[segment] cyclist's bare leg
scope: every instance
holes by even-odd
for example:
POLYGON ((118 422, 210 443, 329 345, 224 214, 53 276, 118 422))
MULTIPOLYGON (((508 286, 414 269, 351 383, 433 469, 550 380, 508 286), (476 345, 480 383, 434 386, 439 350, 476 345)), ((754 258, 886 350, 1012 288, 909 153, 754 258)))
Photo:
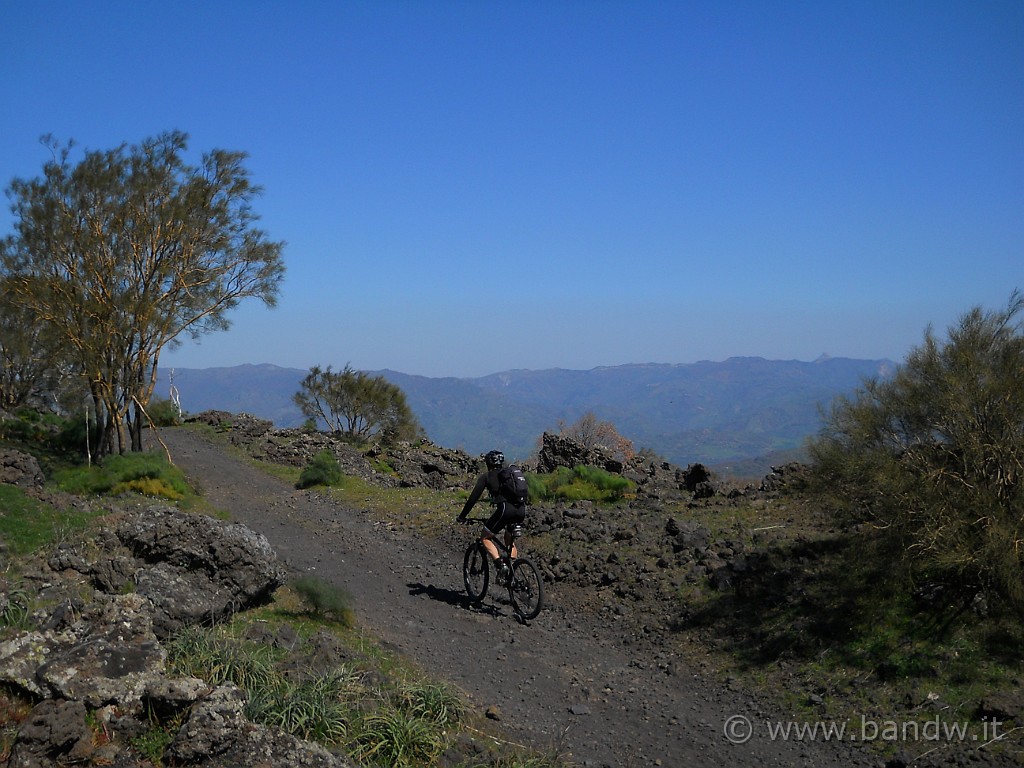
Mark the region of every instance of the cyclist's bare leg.
POLYGON ((497 561, 499 558, 499 551, 493 540, 493 535, 488 529, 484 528, 481 536, 481 540, 484 547, 493 560, 497 561))
POLYGON ((510 549, 510 556, 513 560, 517 558, 518 554, 517 549, 510 531, 506 530, 505 537, 505 541, 506 547, 510 549))

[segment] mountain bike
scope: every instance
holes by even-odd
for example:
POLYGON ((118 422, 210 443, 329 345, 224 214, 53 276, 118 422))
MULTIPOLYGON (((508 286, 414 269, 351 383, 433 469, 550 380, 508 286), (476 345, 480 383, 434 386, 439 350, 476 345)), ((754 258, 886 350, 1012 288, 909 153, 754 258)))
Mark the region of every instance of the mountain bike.
MULTIPOLYGON (((511 534, 511 542, 507 545, 497 538, 492 539, 499 551, 498 563, 500 572, 495 574, 495 585, 507 587, 510 601, 517 616, 523 622, 537 617, 543 607, 544 597, 543 581, 539 571, 529 559, 522 557, 511 557, 511 549, 516 539, 522 535, 523 525, 515 524, 508 528, 511 534)), ((486 595, 491 578, 493 561, 479 537, 470 543, 465 552, 463 568, 464 583, 470 599, 474 604, 480 603, 486 595)), ((482 522, 484 521, 467 518, 467 522, 482 522)))

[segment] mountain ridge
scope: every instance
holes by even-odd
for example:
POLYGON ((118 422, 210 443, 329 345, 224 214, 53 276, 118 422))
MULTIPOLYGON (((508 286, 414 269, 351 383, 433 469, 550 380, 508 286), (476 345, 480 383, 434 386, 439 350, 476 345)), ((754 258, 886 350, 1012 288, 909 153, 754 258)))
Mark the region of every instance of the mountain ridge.
MULTIPOLYGON (((386 369, 371 372, 400 387, 429 438, 440 445, 479 453, 500 446, 508 456, 524 459, 532 453, 541 434, 573 422, 588 411, 612 424, 638 448, 647 448, 681 466, 699 461, 727 472, 746 465, 756 473, 781 460, 800 456, 806 438, 821 429, 820 412, 835 396, 849 394, 867 378, 890 375, 897 365, 888 359, 865 360, 824 355, 811 362, 745 357, 690 363, 636 363, 587 369, 513 369, 473 378, 423 376, 386 369)), ((245 412, 273 421, 277 427, 296 427, 305 421, 292 399, 309 370, 282 367, 271 363, 203 369, 171 368, 161 372, 158 394, 163 395, 172 371, 184 410, 193 413, 210 409, 245 412)))

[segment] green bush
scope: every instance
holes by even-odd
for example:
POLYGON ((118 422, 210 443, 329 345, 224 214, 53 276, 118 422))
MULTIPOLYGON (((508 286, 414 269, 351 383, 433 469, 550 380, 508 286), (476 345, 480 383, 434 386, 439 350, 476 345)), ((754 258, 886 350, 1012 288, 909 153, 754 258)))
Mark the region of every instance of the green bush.
POLYGON ((332 617, 346 626, 352 626, 353 614, 350 606, 351 602, 349 595, 341 588, 331 585, 313 576, 302 576, 292 582, 290 586, 309 608, 315 614, 326 617, 332 617))
POLYGON ((398 705, 411 714, 425 720, 446 726, 459 722, 464 714, 463 704, 456 694, 445 685, 434 683, 410 683, 401 687, 397 695, 398 705))
POLYGON ((331 452, 326 450, 315 455, 303 470, 297 483, 297 488, 303 489, 318 485, 327 486, 333 486, 340 485, 343 475, 337 459, 331 452))
POLYGON ((277 652, 269 645, 236 639, 218 629, 192 626, 180 630, 166 642, 169 670, 180 676, 198 677, 213 685, 230 682, 248 691, 258 690, 273 685, 278 676, 274 666, 277 652))
POLYGON ((632 484, 628 479, 596 467, 579 465, 573 468, 560 467, 554 472, 547 474, 528 474, 527 478, 530 485, 530 497, 536 501, 549 501, 553 500, 576 501, 615 502, 632 489, 632 484))
POLYGON ((937 340, 929 327, 922 345, 912 351, 893 377, 868 381, 852 397, 836 399, 821 434, 810 445, 817 485, 834 493, 836 507, 857 521, 868 520, 898 539, 904 562, 920 578, 940 580, 963 589, 964 600, 972 599, 979 588, 994 590, 1024 611, 1024 554, 1021 511, 1024 505, 1024 328, 1014 319, 1024 308, 1024 296, 1015 291, 1005 312, 985 312, 976 307, 950 329, 945 343, 937 340))
POLYGON ((149 402, 146 408, 146 412, 156 427, 166 427, 181 425, 181 415, 178 408, 172 401, 154 396, 149 402))
POLYGON ((40 412, 24 406, 16 410, 12 416, 5 418, 0 418, 0 439, 8 440, 21 443, 37 443, 46 442, 52 439, 54 434, 60 430, 63 425, 63 420, 54 414, 40 412))
POLYGON ((447 733, 442 725, 416 716, 404 710, 383 707, 365 714, 359 719, 357 731, 349 747, 355 759, 364 764, 400 767, 434 765, 447 744, 447 733))
POLYGON ((88 446, 95 448, 99 439, 99 431, 94 420, 90 419, 87 424, 84 416, 77 418, 68 419, 63 422, 54 442, 54 447, 59 451, 77 456, 86 457, 88 446), (89 441, 87 447, 87 432, 89 441))

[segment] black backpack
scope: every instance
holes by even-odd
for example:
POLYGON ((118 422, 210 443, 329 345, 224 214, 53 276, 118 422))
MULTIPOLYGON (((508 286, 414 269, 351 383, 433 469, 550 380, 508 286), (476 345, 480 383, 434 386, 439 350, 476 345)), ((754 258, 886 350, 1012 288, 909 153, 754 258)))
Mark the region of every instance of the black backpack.
POLYGON ((499 494, 507 501, 517 506, 521 506, 527 503, 528 495, 528 481, 519 466, 511 464, 499 470, 498 476, 499 494))

